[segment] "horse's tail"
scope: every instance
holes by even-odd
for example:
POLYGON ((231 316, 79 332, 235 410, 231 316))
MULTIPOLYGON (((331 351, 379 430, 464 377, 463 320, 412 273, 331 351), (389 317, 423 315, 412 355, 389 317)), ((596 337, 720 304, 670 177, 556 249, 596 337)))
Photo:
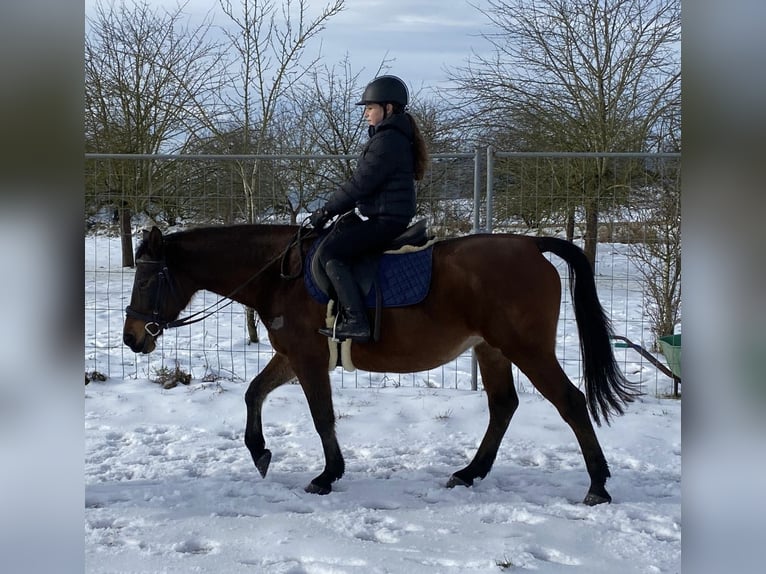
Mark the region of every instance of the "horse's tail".
POLYGON ((552 237, 538 237, 536 243, 541 252, 551 252, 567 262, 569 269, 570 288, 578 331, 581 349, 587 404, 596 424, 600 426, 600 416, 609 424, 609 414, 624 414, 623 406, 632 401, 641 394, 622 374, 615 360, 611 340, 613 332, 610 321, 599 301, 596 288, 593 269, 582 249, 568 241, 552 237))

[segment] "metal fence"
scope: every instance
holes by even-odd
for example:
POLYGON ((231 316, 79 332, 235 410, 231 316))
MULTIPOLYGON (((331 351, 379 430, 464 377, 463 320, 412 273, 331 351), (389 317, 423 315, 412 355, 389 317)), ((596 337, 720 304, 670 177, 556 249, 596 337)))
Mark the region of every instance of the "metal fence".
MULTIPOLYGON (((86 154, 85 232, 85 370, 119 378, 153 378, 159 372, 177 368, 197 379, 250 380, 272 357, 269 344, 249 344, 243 307, 234 304, 201 323, 166 332, 153 355, 135 355, 121 343, 124 309, 129 301, 134 269, 125 264, 125 250, 134 250, 140 237, 139 230, 155 223, 167 231, 198 225, 246 222, 279 223, 299 221, 349 174, 356 156, 259 156, 86 154), (123 236, 126 224, 133 235, 128 242, 123 236)), ((630 253, 632 245, 661 240, 651 234, 656 225, 655 205, 659 194, 672 195, 675 201, 681 201, 668 186, 679 185, 680 158, 679 154, 591 154, 511 153, 489 149, 457 154, 434 154, 427 175, 418 185, 418 213, 438 236, 451 236, 482 231, 501 231, 568 236, 581 245, 588 215, 583 205, 598 203, 598 256, 595 264, 600 296, 617 332, 649 347, 653 338, 648 313, 636 314, 630 300, 644 301, 649 288, 630 253)), ((343 373, 343 384, 363 386, 402 385, 467 388, 476 380, 475 366, 468 353, 447 367, 423 373, 401 374, 343 373)), ((572 380, 579 379, 579 353, 567 352, 566 342, 578 336, 568 301, 568 287, 564 284, 559 356, 572 380)), ((623 368, 660 392, 669 382, 639 358, 625 355, 623 368)), ((203 292, 193 299, 189 312, 206 307, 219 298, 215 294, 203 292)), ((523 375, 515 372, 516 384, 524 389, 532 388, 523 375)), ((260 339, 267 342, 265 330, 259 328, 260 339)))

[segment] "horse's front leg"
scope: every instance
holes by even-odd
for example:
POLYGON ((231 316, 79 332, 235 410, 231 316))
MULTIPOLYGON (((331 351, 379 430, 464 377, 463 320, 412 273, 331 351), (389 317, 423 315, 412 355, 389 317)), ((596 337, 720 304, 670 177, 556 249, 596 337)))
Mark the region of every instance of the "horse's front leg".
POLYGON ((317 494, 329 494, 332 490, 332 483, 343 476, 345 469, 345 463, 337 439, 335 429, 335 418, 329 374, 327 370, 327 357, 315 362, 306 360, 293 361, 296 374, 306 396, 314 424, 322 444, 325 460, 325 467, 322 473, 313 479, 305 488, 306 492, 317 494))
POLYGON ((295 375, 286 356, 277 352, 260 373, 252 380, 245 394, 245 399, 247 410, 247 417, 244 441, 253 459, 255 465, 262 477, 266 476, 271 459, 271 452, 265 448, 265 441, 262 428, 262 406, 268 394, 280 386, 295 378, 295 375))

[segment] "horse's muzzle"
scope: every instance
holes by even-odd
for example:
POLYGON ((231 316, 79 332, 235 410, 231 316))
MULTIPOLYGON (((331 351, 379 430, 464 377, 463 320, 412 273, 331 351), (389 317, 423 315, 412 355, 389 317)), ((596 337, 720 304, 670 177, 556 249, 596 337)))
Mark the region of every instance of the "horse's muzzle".
POLYGON ((155 341, 153 336, 146 334, 139 341, 133 333, 125 331, 123 335, 123 343, 130 348, 133 352, 147 354, 152 352, 155 348, 155 341))

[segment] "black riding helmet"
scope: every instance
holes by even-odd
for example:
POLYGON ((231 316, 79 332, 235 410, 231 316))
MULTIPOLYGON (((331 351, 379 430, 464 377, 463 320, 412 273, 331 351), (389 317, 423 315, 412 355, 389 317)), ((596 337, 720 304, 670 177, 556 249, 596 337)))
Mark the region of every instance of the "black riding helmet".
POLYGON ((403 108, 408 105, 408 89, 401 79, 392 75, 384 75, 376 78, 367 85, 364 91, 361 100, 355 105, 365 105, 369 103, 393 103, 398 104, 403 108))

